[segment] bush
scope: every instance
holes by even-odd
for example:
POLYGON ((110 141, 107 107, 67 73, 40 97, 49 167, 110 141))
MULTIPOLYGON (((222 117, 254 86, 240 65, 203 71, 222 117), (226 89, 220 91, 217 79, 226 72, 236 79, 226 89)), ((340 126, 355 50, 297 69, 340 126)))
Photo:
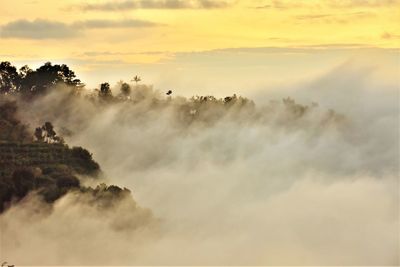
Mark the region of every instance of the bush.
POLYGON ((35 188, 35 178, 33 170, 29 168, 20 168, 16 170, 15 170, 12 175, 12 181, 14 185, 15 193, 19 198, 24 197, 27 193, 35 188))
POLYGON ((71 175, 63 175, 59 177, 58 177, 56 182, 57 186, 61 188, 61 187, 70 188, 76 188, 80 187, 80 181, 75 176, 71 175))

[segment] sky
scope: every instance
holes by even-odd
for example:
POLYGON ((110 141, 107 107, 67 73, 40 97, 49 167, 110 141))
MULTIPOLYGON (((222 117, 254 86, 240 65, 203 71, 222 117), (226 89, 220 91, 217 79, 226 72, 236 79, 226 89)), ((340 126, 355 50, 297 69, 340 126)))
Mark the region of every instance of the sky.
POLYGON ((398 50, 400 42, 400 0, 316 0, 302 1, 274 0, 119 0, 83 1, 75 0, 63 1, 41 0, 2 0, 0 11, 0 58, 21 66, 26 64, 35 67, 47 61, 58 63, 67 63, 90 88, 95 87, 102 82, 108 81, 112 84, 121 79, 129 80, 136 74, 140 75, 144 83, 153 84, 162 90, 172 88, 183 94, 196 92, 207 93, 214 91, 226 93, 234 86, 251 88, 262 87, 264 83, 275 84, 288 79, 305 79, 319 74, 328 67, 333 67, 355 57, 362 58, 379 54, 378 58, 391 58, 394 65, 398 64, 398 50))

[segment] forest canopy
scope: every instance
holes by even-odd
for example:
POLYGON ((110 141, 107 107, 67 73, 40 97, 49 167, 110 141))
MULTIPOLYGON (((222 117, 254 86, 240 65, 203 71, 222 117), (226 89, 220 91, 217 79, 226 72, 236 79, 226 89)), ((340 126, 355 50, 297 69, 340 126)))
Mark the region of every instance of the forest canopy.
POLYGON ((84 85, 78 78, 77 80, 75 73, 65 64, 60 65, 58 64, 53 65, 50 61, 46 63, 35 70, 26 65, 20 68, 19 70, 8 61, 0 62, 0 92, 3 94, 15 94, 19 93, 28 96, 41 95, 47 92, 52 87, 59 84, 64 84, 72 87, 77 90, 83 87, 84 85))

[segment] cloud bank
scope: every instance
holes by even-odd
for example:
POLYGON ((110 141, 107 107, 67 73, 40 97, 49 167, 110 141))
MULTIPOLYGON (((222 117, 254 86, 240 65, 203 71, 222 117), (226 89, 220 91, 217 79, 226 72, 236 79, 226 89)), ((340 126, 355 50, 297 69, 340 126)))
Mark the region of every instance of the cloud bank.
POLYGON ((263 2, 263 5, 259 5, 254 7, 256 9, 268 9, 272 8, 279 9, 290 9, 299 8, 316 7, 316 8, 320 7, 322 2, 322 4, 332 8, 362 8, 367 7, 371 8, 384 7, 389 7, 400 3, 398 0, 326 0, 322 1, 318 2, 309 2, 311 3, 303 2, 302 3, 298 2, 294 3, 290 1, 284 0, 271 0, 263 2))
MULTIPOLYGON (((70 134, 65 137, 68 143, 82 145, 94 153, 94 157, 112 182, 131 188, 136 200, 143 207, 149 208, 160 221, 156 227, 144 227, 142 231, 116 230, 107 218, 101 220, 96 216, 83 216, 82 207, 74 205, 74 196, 68 196, 57 204, 51 216, 34 218, 26 222, 28 209, 18 206, 1 216, 5 229, 3 233, 11 243, 2 244, 8 260, 16 264, 61 265, 97 264, 110 265, 399 265, 398 192, 399 150, 399 109, 397 85, 374 78, 375 68, 346 62, 312 81, 292 87, 259 92, 255 106, 235 103, 230 106, 215 104, 211 98, 202 102, 190 101, 182 97, 167 98, 164 93, 144 85, 134 86, 130 101, 112 104, 89 102, 83 98, 68 102, 69 96, 59 89, 29 106, 25 105, 22 114, 31 121, 49 120, 70 130, 70 134)), ((119 93, 116 85, 114 94, 119 93)))
POLYGON ((226 1, 218 0, 128 0, 126 1, 108 2, 92 4, 87 4, 80 6, 80 9, 87 11, 119 11, 137 9, 204 9, 225 8, 230 6, 230 2, 226 1))
POLYGON ((0 38, 40 39, 66 39, 80 36, 84 30, 94 29, 117 28, 137 28, 158 26, 159 24, 147 21, 134 19, 112 20, 107 20, 99 19, 79 21, 69 24, 61 22, 38 19, 30 21, 28 20, 22 19, 20 20, 16 20, 0 26, 0 38))
POLYGON ((11 38, 34 39, 64 39, 74 37, 76 37, 78 34, 75 29, 66 24, 61 22, 51 21, 39 19, 32 21, 23 19, 10 22, 1 26, 0 31, 0 36, 3 38, 11 38))

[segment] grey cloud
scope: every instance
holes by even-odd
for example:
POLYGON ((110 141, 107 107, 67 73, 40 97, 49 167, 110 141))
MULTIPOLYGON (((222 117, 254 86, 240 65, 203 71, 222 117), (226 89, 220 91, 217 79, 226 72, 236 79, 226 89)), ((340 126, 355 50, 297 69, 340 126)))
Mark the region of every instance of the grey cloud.
POLYGON ((348 49, 352 50, 353 49, 374 49, 381 50, 392 51, 392 49, 379 48, 377 47, 371 46, 367 44, 357 43, 321 43, 323 44, 307 45, 303 45, 299 47, 311 49, 316 49, 325 48, 346 50, 348 49))
POLYGON ((97 4, 87 4, 80 6, 80 9, 87 11, 118 11, 134 9, 203 9, 224 8, 229 6, 231 4, 229 2, 220 0, 124 0, 126 1, 112 2, 111 1, 97 4))
POLYGON ((135 55, 153 55, 170 54, 170 52, 164 51, 153 51, 135 52, 119 52, 101 51, 100 52, 94 51, 90 51, 80 54, 83 56, 93 57, 100 56, 116 56, 135 55))
POLYGON ((88 28, 92 29, 105 28, 124 28, 145 27, 150 27, 155 26, 160 24, 142 20, 128 19, 126 20, 119 20, 115 21, 111 20, 90 20, 75 22, 73 25, 78 28, 88 28))
POLYGON ((321 19, 329 17, 333 16, 332 15, 326 14, 317 14, 315 15, 312 14, 308 15, 300 15, 295 17, 296 19, 303 20, 321 19))
POLYGON ((376 14, 372 12, 346 12, 348 13, 336 14, 310 14, 300 15, 293 17, 297 20, 304 21, 314 21, 316 20, 327 23, 349 23, 353 22, 358 19, 370 18, 376 16, 376 14))
POLYGON ((0 26, 0 37, 3 38, 37 39, 63 39, 72 38, 81 35, 83 30, 88 29, 120 28, 129 28, 150 27, 160 25, 149 21, 131 19, 119 20, 90 20, 80 21, 69 24, 61 22, 38 19, 31 21, 23 19, 19 20, 16 20, 0 26))
POLYGON ((71 27, 67 24, 61 22, 51 21, 40 19, 30 21, 23 19, 10 22, 1 26, 0 29, 0 36, 3 38, 11 38, 34 39, 61 39, 75 37, 78 33, 71 27))
POLYGON ((388 5, 392 5, 399 4, 400 2, 399 0, 327 0, 328 4, 333 7, 376 7, 388 5))
POLYGON ((390 6, 395 5, 400 3, 400 0, 326 0, 320 1, 315 4, 311 3, 307 3, 306 1, 296 3, 290 1, 278 0, 271 0, 269 1, 265 1, 263 5, 256 6, 252 8, 259 9, 273 9, 271 8, 280 9, 287 9, 307 7, 318 7, 322 5, 326 5, 333 8, 347 8, 368 7, 373 7, 390 6))
POLYGON ((377 49, 381 50, 392 51, 392 49, 377 48, 375 47, 360 43, 322 43, 320 44, 285 47, 246 47, 230 48, 216 49, 197 52, 186 52, 178 53, 178 55, 201 54, 229 53, 247 53, 268 54, 291 53, 302 53, 300 54, 309 53, 316 53, 317 51, 321 51, 321 48, 327 48, 339 50, 365 49, 377 49))
POLYGON ((273 1, 268 1, 268 3, 267 4, 254 7, 256 9, 269 9, 273 8, 278 9, 282 9, 297 8, 302 7, 305 5, 302 3, 289 3, 284 1, 278 0, 271 0, 273 1))

